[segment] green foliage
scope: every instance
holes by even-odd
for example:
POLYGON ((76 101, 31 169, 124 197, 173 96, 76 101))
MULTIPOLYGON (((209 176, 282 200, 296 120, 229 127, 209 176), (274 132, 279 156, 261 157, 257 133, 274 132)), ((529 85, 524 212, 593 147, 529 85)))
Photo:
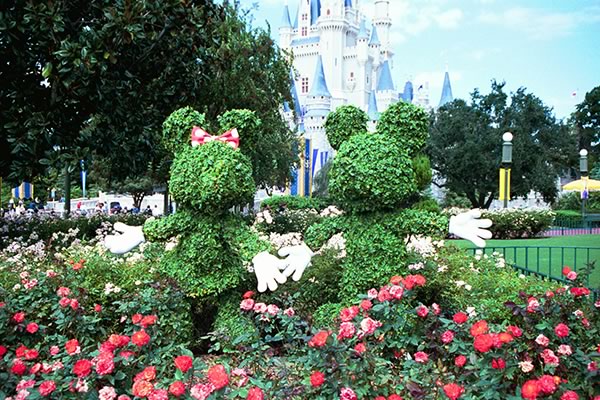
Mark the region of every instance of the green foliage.
POLYGON ((317 173, 313 179, 313 192, 311 196, 321 198, 327 198, 329 195, 329 188, 328 190, 329 182, 329 174, 331 169, 332 163, 331 159, 325 163, 317 173))
POLYGON ((334 111, 328 114, 325 126, 328 141, 335 150, 339 150, 343 143, 345 143, 352 136, 358 134, 363 134, 367 132, 367 128, 368 116, 364 111, 353 105, 345 105, 339 107, 334 111))
POLYGON ((291 232, 298 232, 302 234, 312 225, 321 220, 320 215, 313 209, 291 209, 279 208, 268 212, 272 219, 268 221, 260 213, 257 217, 258 224, 255 226, 261 231, 267 233, 276 233, 283 234, 291 232))
POLYGON ((202 213, 212 213, 221 214, 226 212, 231 207, 252 202, 255 190, 250 161, 240 152, 223 143, 215 141, 201 146, 184 148, 176 156, 171 169, 171 175, 170 190, 173 197, 181 206, 194 210, 202 210, 202 213))
POLYGON ((340 311, 345 307, 341 304, 337 303, 326 303, 319 306, 314 312, 312 316, 312 320, 313 326, 317 328, 321 328, 332 327, 339 316, 340 311))
POLYGON ((410 157, 414 157, 423 149, 428 137, 428 132, 429 118, 426 112, 421 107, 401 101, 391 105, 384 113, 382 113, 377 125, 377 133, 385 136, 386 140, 397 144, 401 147, 406 150, 410 157))
POLYGON ((209 129, 205 116, 192 108, 188 106, 177 110, 170 114, 168 118, 163 122, 162 129, 162 144, 172 155, 187 146, 191 146, 191 135, 192 129, 196 126, 205 129, 209 129))
POLYGON ((300 210, 305 209, 309 209, 322 210, 330 204, 327 199, 316 198, 285 195, 282 196, 273 196, 262 201, 261 206, 260 204, 261 209, 268 209, 272 211, 280 209, 300 210))
POLYGON ((411 160, 406 151, 395 145, 390 145, 389 139, 380 135, 365 134, 353 136, 341 146, 333 162, 330 178, 329 190, 332 197, 337 202, 346 210, 362 212, 366 211, 394 209, 399 206, 417 191, 416 183, 411 160))
POLYGON ((221 297, 212 330, 214 335, 219 338, 219 348, 212 348, 217 351, 228 350, 232 350, 235 346, 244 345, 249 345, 256 340, 258 336, 258 332, 251 319, 244 315, 240 315, 240 301, 241 295, 237 292, 233 292, 221 297), (237 339, 234 346, 234 339, 237 339))
POLYGON ((444 199, 442 204, 442 208, 451 208, 453 207, 467 209, 472 206, 470 202, 464 195, 458 194, 452 191, 447 191, 445 194, 444 199))
MULTIPOLYGON (((558 199, 553 208, 556 210, 569 210, 576 211, 579 213, 581 212, 582 200, 579 192, 572 192, 570 193, 565 193, 558 199)), ((600 212, 600 192, 590 192, 589 197, 586 202, 586 212, 592 212, 590 213, 600 212)))
POLYGON ((432 178, 432 171, 430 161, 428 157, 424 155, 420 154, 413 158, 412 163, 415 174, 415 178, 417 183, 418 190, 424 190, 430 186, 432 178))
POLYGON ((426 211, 434 213, 441 213, 441 209, 439 205, 435 199, 431 198, 425 198, 420 200, 416 203, 411 206, 412 209, 426 211))
POLYGON ((557 196, 556 178, 567 168, 573 165, 576 152, 575 140, 564 124, 556 119, 551 110, 540 99, 520 88, 509 96, 504 91, 505 84, 493 82, 491 92, 485 96, 474 90, 470 105, 459 99, 442 107, 435 113, 431 122, 427 153, 431 159, 433 168, 446 180, 444 187, 455 193, 465 194, 473 208, 488 208, 497 195, 498 169, 501 161, 502 133, 509 131, 514 134, 512 159, 511 190, 513 196, 526 196, 532 189, 542 194, 546 201, 550 202, 557 196))
POLYGON ((588 149, 590 157, 598 163, 600 159, 600 85, 585 94, 584 100, 576 106, 576 110, 571 117, 571 123, 574 125, 578 139, 578 145, 580 149, 588 149))

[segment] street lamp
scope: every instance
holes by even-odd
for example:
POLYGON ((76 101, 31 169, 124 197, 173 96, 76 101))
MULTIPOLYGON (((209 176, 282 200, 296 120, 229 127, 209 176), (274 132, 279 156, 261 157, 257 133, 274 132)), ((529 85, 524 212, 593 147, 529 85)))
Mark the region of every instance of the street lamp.
POLYGON ((588 151, 585 149, 581 149, 579 153, 580 155, 580 168, 581 178, 583 185, 583 189, 581 193, 582 205, 582 218, 585 214, 585 206, 588 195, 587 183, 588 177, 588 158, 587 160, 588 151))
POLYGON ((508 202, 510 198, 510 176, 512 160, 512 144, 513 134, 510 132, 505 132, 502 137, 503 141, 502 152, 502 162, 500 170, 500 182, 499 199, 503 201, 503 207, 506 208, 508 207, 508 202))

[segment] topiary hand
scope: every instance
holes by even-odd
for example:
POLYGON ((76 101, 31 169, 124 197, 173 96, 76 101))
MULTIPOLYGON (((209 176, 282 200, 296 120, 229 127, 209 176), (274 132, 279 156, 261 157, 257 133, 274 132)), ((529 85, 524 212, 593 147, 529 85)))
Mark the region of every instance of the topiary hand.
POLYGON ((129 226, 120 222, 114 223, 114 229, 123 233, 120 235, 108 235, 105 239, 104 244, 111 253, 118 254, 123 254, 128 252, 145 241, 145 238, 142 230, 142 226, 129 226))
POLYGON ((263 251, 254 256, 252 260, 254 270, 258 283, 257 289, 260 293, 265 292, 267 288, 271 291, 275 291, 278 287, 278 283, 282 284, 286 282, 287 278, 280 270, 285 268, 288 264, 286 262, 272 255, 265 251, 263 251))
POLYGON ((306 244, 302 243, 301 245, 284 247, 279 250, 278 254, 283 257, 288 256, 284 261, 287 266, 282 274, 288 277, 293 274, 292 278, 295 282, 300 280, 304 271, 311 263, 311 259, 314 254, 306 244))
POLYGON ((489 239, 492 237, 492 233, 488 230, 482 228, 488 228, 492 225, 492 221, 488 219, 479 219, 482 213, 478 210, 470 210, 470 211, 451 217, 449 225, 449 233, 453 234, 459 237, 470 241, 478 247, 482 248, 486 246, 486 242, 482 239, 489 239))

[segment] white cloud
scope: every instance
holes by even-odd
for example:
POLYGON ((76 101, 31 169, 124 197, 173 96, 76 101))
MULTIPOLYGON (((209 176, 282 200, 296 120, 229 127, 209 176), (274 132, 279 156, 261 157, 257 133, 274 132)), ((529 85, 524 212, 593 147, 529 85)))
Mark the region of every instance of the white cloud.
POLYGON ((463 17, 463 13, 461 9, 454 9, 448 10, 440 13, 434 16, 434 18, 438 25, 443 29, 454 29, 458 27, 460 22, 463 17))
POLYGON ((538 40, 552 39, 569 35, 582 25, 590 24, 600 22, 600 7, 590 7, 584 10, 568 12, 550 12, 540 9, 521 7, 514 7, 499 13, 491 13, 487 12, 479 15, 478 20, 484 24, 495 25, 511 30, 526 33, 530 38, 538 40))

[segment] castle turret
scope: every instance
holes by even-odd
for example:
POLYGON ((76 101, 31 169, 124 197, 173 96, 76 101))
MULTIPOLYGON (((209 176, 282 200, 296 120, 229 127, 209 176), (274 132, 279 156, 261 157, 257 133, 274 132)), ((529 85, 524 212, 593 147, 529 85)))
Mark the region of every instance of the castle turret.
POLYGON ((292 30, 293 30, 290 17, 289 8, 286 1, 286 3, 284 6, 283 14, 280 28, 279 29, 279 44, 281 48, 285 49, 289 49, 291 41, 292 34, 292 30))
POLYGON ((446 70, 445 74, 441 98, 438 107, 441 107, 446 104, 453 101, 453 97, 448 70, 447 72, 446 70))
POLYGON ((408 103, 412 103, 414 95, 414 90, 413 85, 411 81, 407 81, 405 84, 403 93, 402 94, 402 99, 403 101, 408 103))
POLYGON ((373 60, 372 65, 372 77, 373 87, 375 87, 377 80, 381 63, 381 56, 380 52, 381 44, 376 27, 374 26, 372 27, 371 36, 369 42, 369 53, 373 60))
POLYGON ((373 19, 373 24, 378 30, 381 37, 381 50, 387 53, 390 53, 387 58, 391 57, 390 34, 391 24, 392 24, 389 12, 389 0, 375 0, 375 15, 373 19))
MULTIPOLYGON (((347 77, 342 73, 343 69, 343 59, 345 44, 345 36, 347 28, 346 22, 344 18, 344 11, 343 0, 323 0, 321 10, 318 26, 320 37, 320 55, 322 59, 325 71, 325 76, 334 99, 338 99, 343 97, 344 84, 347 77)), ((312 4, 316 4, 316 0, 312 0, 312 4)))
POLYGON ((389 64, 387 60, 382 64, 377 83, 377 101, 382 109, 386 109, 393 103, 398 101, 398 94, 394 87, 393 81, 389 64))

